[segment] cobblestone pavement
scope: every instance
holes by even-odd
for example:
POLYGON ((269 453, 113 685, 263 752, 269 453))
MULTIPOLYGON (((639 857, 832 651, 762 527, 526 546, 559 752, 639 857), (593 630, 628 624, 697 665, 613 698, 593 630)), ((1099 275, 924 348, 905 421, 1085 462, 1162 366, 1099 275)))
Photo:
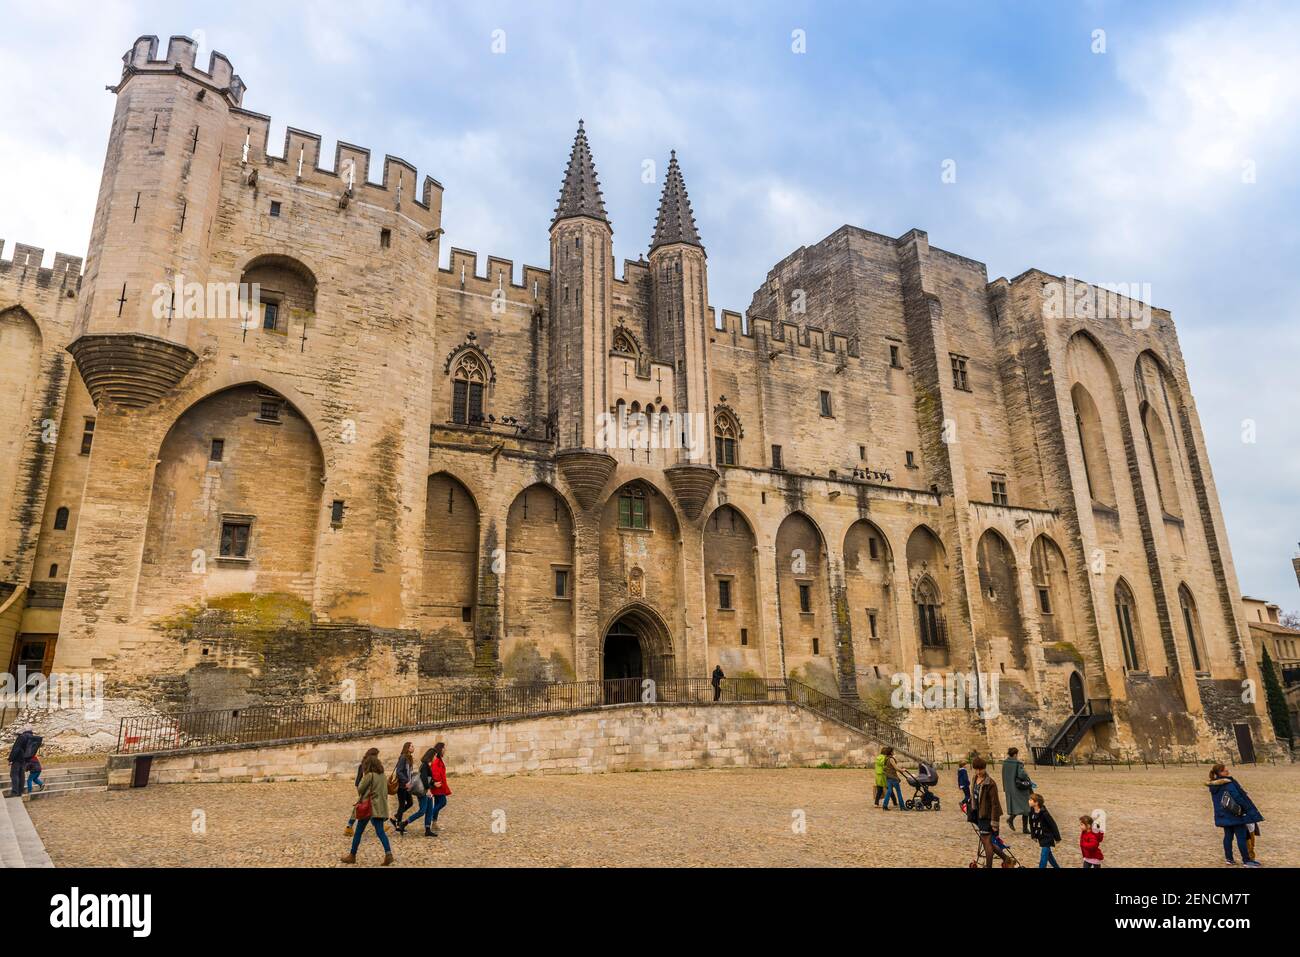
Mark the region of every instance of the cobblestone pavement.
MULTIPOLYGON (((862 770, 785 769, 451 778, 454 793, 441 816, 442 836, 427 840, 416 825, 393 845, 399 866, 898 866, 966 866, 977 840, 957 809, 953 770, 942 771, 942 812, 898 812, 873 809, 869 774, 862 770)), ((32 803, 29 810, 56 866, 335 866, 347 847, 343 829, 353 797, 350 781, 156 786, 143 790, 91 793, 32 803), (207 833, 195 833, 192 821, 202 812, 207 833)), ((1204 766, 1172 769, 1033 769, 1032 774, 1067 840, 1057 853, 1064 867, 1078 866, 1076 818, 1103 808, 1109 817, 1104 849, 1108 866, 1221 867, 1221 832, 1213 827, 1204 766)), ((1238 776, 1266 817, 1256 853, 1264 864, 1300 864, 1300 766, 1243 768, 1238 776)), ((377 865, 382 853, 372 831, 361 842, 360 864, 377 865)), ((1009 838, 1022 863, 1037 865, 1037 851, 1025 835, 1009 838)))

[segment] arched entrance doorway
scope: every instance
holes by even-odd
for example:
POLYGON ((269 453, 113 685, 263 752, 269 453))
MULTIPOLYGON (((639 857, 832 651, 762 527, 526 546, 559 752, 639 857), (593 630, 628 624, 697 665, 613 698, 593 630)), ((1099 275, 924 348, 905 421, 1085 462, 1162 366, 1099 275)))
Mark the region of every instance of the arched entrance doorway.
POLYGON ((661 618, 647 607, 633 604, 615 617, 605 633, 602 650, 602 679, 605 683, 605 700, 641 700, 644 679, 653 679, 656 684, 656 699, 663 696, 675 675, 671 638, 661 618))
POLYGON ((643 678, 645 673, 645 658, 639 634, 623 619, 619 619, 611 627, 605 638, 602 678, 607 681, 624 679, 643 678))
POLYGON ((1069 683, 1073 712, 1077 714, 1083 708, 1086 703, 1086 699, 1083 681, 1078 671, 1073 671, 1070 676, 1069 683))

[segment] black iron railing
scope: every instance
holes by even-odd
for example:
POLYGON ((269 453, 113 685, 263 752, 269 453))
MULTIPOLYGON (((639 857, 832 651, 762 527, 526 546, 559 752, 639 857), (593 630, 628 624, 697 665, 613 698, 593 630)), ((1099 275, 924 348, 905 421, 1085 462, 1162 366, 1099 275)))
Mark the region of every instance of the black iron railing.
POLYGON ((504 686, 477 686, 403 696, 202 711, 123 718, 116 752, 123 754, 154 753, 198 748, 306 740, 368 733, 389 733, 462 723, 549 715, 621 704, 670 704, 786 701, 849 726, 915 757, 933 759, 933 745, 878 717, 796 681, 770 681, 759 678, 724 679, 717 689, 705 678, 672 678, 657 680, 634 678, 620 680, 504 686))
POLYGON ((783 687, 786 699, 818 714, 854 728, 885 745, 890 745, 910 756, 932 762, 934 758, 934 747, 932 742, 912 734, 876 715, 794 680, 788 680, 783 687))

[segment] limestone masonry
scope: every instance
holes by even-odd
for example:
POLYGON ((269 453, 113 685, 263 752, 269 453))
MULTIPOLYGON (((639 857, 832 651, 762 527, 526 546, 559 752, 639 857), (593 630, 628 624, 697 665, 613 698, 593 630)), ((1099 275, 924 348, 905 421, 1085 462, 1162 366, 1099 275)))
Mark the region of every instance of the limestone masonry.
POLYGON ((1047 744, 1089 702, 1096 719, 1065 744, 1083 751, 1211 752, 1272 745, 1225 526, 1171 315, 1133 297, 1034 270, 990 282, 982 263, 933 247, 919 229, 894 239, 847 225, 774 265, 742 315, 709 306, 706 253, 677 156, 671 156, 647 253, 618 267, 590 143, 579 122, 550 229, 549 269, 453 248, 441 269, 443 186, 400 159, 341 143, 328 158, 318 136, 290 128, 278 156, 268 141, 269 118, 243 108, 245 86, 221 53, 200 70, 190 39, 142 37, 126 52, 86 262, 17 244, 0 271, 0 654, 11 671, 104 675, 108 697, 145 708, 187 710, 407 693, 450 685, 708 675, 719 663, 728 676, 798 680, 882 714, 949 751, 1047 744), (890 708, 894 675, 916 670, 997 679, 996 718, 966 708, 890 708))

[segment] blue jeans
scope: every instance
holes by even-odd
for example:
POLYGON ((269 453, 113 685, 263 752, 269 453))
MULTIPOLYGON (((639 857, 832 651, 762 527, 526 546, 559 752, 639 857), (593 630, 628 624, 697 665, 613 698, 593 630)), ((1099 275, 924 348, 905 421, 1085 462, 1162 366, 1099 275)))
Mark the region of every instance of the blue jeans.
POLYGON ((887 779, 887 788, 882 807, 888 809, 890 798, 894 797, 897 805, 901 808, 904 804, 899 779, 887 779))
POLYGON ((432 799, 429 794, 419 795, 419 801, 418 806, 414 813, 402 823, 404 826, 409 825, 421 817, 426 817, 426 826, 432 811, 432 799))
POLYGON ((357 827, 353 836, 351 847, 351 853, 355 855, 366 829, 365 825, 369 822, 373 825, 386 854, 391 853, 391 847, 384 829, 384 820, 372 817, 366 821, 359 822, 360 826, 357 827))
POLYGON ((27 790, 30 794, 34 785, 44 787, 44 783, 41 779, 39 770, 33 770, 28 773, 27 790))
POLYGON ((440 811, 447 803, 447 795, 435 795, 433 801, 431 812, 431 817, 432 821, 436 822, 440 811))
POLYGON ((1039 869, 1050 867, 1059 869, 1059 864, 1055 858, 1051 847, 1047 846, 1043 846, 1040 850, 1040 854, 1039 869))
POLYGON ((1250 860, 1247 847, 1248 833, 1247 825, 1243 824, 1224 826, 1223 846, 1225 858, 1229 863, 1233 861, 1232 845, 1234 836, 1240 852, 1243 863, 1250 860))

